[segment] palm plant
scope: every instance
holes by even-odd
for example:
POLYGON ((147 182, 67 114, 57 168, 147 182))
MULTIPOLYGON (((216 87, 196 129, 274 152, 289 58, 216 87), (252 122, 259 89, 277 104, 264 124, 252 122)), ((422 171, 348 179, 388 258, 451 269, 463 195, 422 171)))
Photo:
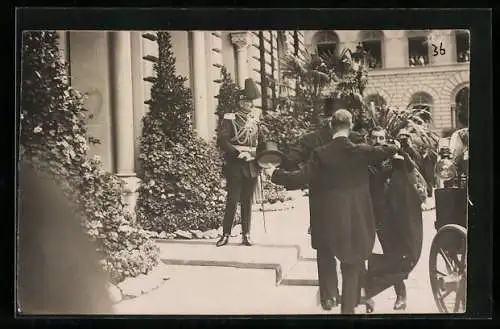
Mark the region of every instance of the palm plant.
POLYGON ((296 94, 293 98, 295 105, 306 113, 306 118, 314 126, 320 122, 321 110, 324 96, 330 97, 335 99, 335 103, 340 107, 350 110, 353 114, 355 118, 356 126, 362 126, 360 123, 365 121, 363 101, 362 95, 367 83, 367 67, 363 61, 352 58, 352 53, 350 49, 344 49, 340 52, 336 52, 325 54, 321 56, 304 51, 303 58, 299 58, 291 55, 284 56, 282 63, 283 77, 286 79, 293 79, 296 83, 296 94), (335 89, 327 96, 324 94, 328 87, 335 89))
POLYGON ((426 109, 413 108, 410 104, 407 108, 400 110, 391 108, 385 105, 379 106, 375 106, 373 103, 366 107, 372 125, 384 128, 389 138, 396 139, 402 133, 408 134, 413 142, 411 146, 416 153, 431 152, 436 154, 439 136, 435 133, 425 124, 431 120, 430 112, 426 109))
POLYGON ((366 130, 368 124, 363 99, 363 93, 368 81, 367 78, 367 71, 368 67, 365 60, 366 55, 361 47, 358 46, 354 55, 350 49, 344 49, 339 54, 331 53, 327 54, 322 57, 327 67, 329 68, 332 79, 334 85, 334 89, 330 96, 334 98, 338 104, 338 107, 346 108, 353 113, 356 130, 366 130))
POLYGON ((319 56, 305 51, 302 58, 287 54, 282 58, 281 65, 284 79, 290 79, 295 81, 295 96, 291 97, 295 107, 304 113, 305 119, 312 124, 319 124, 319 116, 321 109, 322 97, 325 87, 329 86, 332 80, 329 70, 319 56))

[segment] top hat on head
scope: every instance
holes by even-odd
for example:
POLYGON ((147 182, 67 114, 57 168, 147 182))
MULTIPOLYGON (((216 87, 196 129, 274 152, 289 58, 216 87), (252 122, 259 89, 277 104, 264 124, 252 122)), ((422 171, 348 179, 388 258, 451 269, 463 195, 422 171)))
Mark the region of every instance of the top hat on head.
POLYGON ((240 99, 253 100, 259 98, 260 98, 261 94, 255 82, 251 78, 247 78, 245 81, 245 85, 243 90, 242 90, 240 95, 240 99))

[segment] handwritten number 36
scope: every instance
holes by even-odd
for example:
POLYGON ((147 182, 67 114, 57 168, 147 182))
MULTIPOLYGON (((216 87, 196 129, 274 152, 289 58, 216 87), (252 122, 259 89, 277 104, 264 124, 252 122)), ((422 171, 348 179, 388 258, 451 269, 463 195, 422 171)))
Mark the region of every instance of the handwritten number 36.
POLYGON ((446 52, 444 48, 442 47, 442 43, 440 43, 439 48, 434 44, 432 44, 433 48, 433 56, 444 55, 446 54, 446 52))

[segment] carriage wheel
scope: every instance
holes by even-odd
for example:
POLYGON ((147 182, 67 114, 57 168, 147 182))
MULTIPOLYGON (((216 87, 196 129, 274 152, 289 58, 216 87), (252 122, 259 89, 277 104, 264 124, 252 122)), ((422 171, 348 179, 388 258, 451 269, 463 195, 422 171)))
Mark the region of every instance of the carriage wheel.
POLYGON ((453 224, 443 226, 437 233, 432 242, 429 260, 429 270, 431 286, 435 301, 440 312, 443 313, 465 313, 466 303, 467 251, 467 232, 465 228, 458 225, 453 224))

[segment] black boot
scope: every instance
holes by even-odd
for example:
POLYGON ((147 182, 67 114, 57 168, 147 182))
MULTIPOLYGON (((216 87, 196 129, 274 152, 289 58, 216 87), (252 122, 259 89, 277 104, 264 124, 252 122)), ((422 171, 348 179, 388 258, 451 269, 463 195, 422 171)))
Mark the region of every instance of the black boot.
POLYGON ((251 239, 250 234, 246 233, 247 234, 242 234, 242 244, 247 246, 251 246, 253 245, 253 241, 251 239))
POLYGON ((329 299, 321 300, 321 305, 323 309, 328 311, 335 307, 339 306, 339 302, 337 298, 327 298, 329 299))
POLYGON ((364 301, 365 306, 365 310, 367 314, 372 313, 373 313, 375 305, 373 300, 371 298, 369 298, 364 301))
POLYGON ((406 310, 407 305, 406 298, 406 287, 403 281, 401 283, 396 285, 395 287, 397 296, 394 305, 393 309, 396 310, 406 310))
POLYGON ((374 301, 370 298, 367 298, 363 296, 360 299, 359 304, 364 305, 365 305, 365 311, 367 314, 372 313, 373 313, 375 305, 374 301))
POLYGON ((219 247, 223 246, 227 244, 229 240, 229 236, 231 235, 228 234, 223 234, 221 238, 217 241, 216 246, 219 247))

